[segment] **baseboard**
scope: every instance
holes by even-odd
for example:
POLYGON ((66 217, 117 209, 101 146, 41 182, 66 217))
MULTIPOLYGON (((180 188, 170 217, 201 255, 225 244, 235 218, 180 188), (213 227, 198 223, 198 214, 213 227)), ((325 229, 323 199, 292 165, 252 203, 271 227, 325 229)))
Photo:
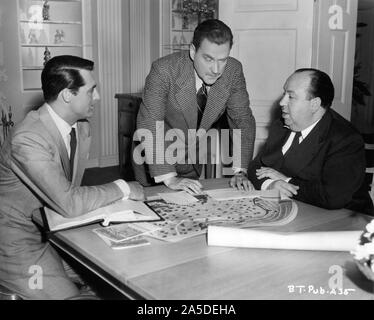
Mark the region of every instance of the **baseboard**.
POLYGON ((99 166, 99 160, 97 159, 88 159, 86 163, 86 168, 94 168, 99 166))
POLYGON ((94 168, 98 167, 102 168, 106 167, 117 166, 119 163, 118 159, 118 155, 113 155, 104 157, 101 158, 89 159, 86 164, 86 168, 94 168))
POLYGON ((116 155, 104 156, 106 157, 101 157, 98 162, 99 162, 99 167, 104 167, 117 166, 119 163, 118 154, 114 154, 116 155))

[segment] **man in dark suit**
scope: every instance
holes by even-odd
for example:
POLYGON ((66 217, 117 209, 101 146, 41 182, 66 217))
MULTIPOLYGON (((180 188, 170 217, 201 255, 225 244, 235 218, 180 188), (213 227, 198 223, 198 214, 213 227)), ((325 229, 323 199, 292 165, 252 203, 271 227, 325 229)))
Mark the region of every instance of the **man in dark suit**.
POLYGON ((367 190, 364 185, 365 169, 365 157, 364 144, 360 135, 350 123, 330 108, 334 97, 334 88, 330 78, 326 73, 315 69, 299 69, 289 77, 284 86, 284 94, 280 104, 282 111, 282 119, 276 120, 270 128, 269 136, 263 149, 249 165, 248 176, 254 185, 256 189, 278 189, 282 196, 288 197, 328 209, 349 208, 363 212, 372 213, 373 209, 372 203, 367 190))
POLYGON ((42 87, 46 103, 35 111, 31 111, 21 123, 15 127, 1 148, 0 157, 0 283, 26 299, 65 299, 79 294, 78 288, 66 275, 61 259, 49 243, 43 241, 39 229, 33 222, 32 218, 46 205, 65 217, 75 217, 123 198, 143 199, 143 188, 137 183, 127 183, 121 180, 99 186, 85 187, 80 186, 91 140, 90 127, 86 119, 92 116, 95 104, 99 98, 93 74, 94 62, 73 56, 57 56, 48 61, 42 72, 42 87))
POLYGON ((221 116, 226 112, 228 124, 231 129, 241 129, 241 145, 234 153, 241 154, 234 168, 235 174, 230 183, 234 187, 249 189, 253 187, 246 176, 246 170, 249 162, 252 158, 255 135, 255 120, 249 106, 249 99, 241 63, 235 59, 229 56, 233 41, 232 33, 229 27, 219 20, 213 19, 202 22, 195 30, 190 50, 176 53, 161 58, 154 62, 145 84, 142 103, 137 117, 137 129, 149 130, 154 138, 159 134, 157 130, 161 131, 162 135, 167 132, 179 140, 179 149, 182 155, 173 163, 167 159, 167 149, 172 143, 166 139, 159 143, 155 140, 142 142, 145 151, 145 159, 148 168, 135 161, 134 169, 137 180, 146 185, 144 172, 147 171, 156 183, 162 182, 171 189, 181 189, 192 193, 201 191, 201 184, 196 180, 200 177, 202 166, 196 155, 203 153, 199 139, 191 138, 193 130, 202 129, 208 131, 221 116))

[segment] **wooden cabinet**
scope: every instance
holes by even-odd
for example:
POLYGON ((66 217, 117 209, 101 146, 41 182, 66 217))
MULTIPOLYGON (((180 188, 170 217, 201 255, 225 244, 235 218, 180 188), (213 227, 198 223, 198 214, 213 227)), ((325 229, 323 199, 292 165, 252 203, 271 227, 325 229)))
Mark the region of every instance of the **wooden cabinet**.
POLYGON ((118 101, 118 147, 119 161, 120 171, 124 176, 125 180, 133 180, 131 162, 131 150, 133 138, 133 134, 135 130, 136 126, 136 119, 140 104, 142 100, 140 92, 133 94, 116 94, 115 97, 118 101))

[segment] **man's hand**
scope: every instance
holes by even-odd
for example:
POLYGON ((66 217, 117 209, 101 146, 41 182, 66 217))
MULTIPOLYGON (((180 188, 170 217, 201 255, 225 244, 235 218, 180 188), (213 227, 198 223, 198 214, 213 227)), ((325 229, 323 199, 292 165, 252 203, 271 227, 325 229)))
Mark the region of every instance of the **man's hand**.
POLYGON ((291 198, 295 195, 297 195, 297 191, 299 188, 299 187, 290 183, 288 183, 282 180, 276 180, 269 185, 268 190, 270 190, 274 189, 279 190, 280 194, 282 198, 285 197, 291 198))
POLYGON ((287 177, 283 174, 274 169, 267 167, 261 167, 261 168, 256 170, 256 174, 258 179, 268 178, 274 180, 281 180, 285 181, 290 177, 287 177))
POLYGON ((165 180, 164 183, 168 188, 175 190, 183 190, 191 194, 197 194, 201 193, 203 187, 201 183, 197 180, 179 177, 172 177, 172 178, 165 180))
POLYGON ((253 185, 245 175, 244 173, 238 173, 233 176, 230 181, 230 185, 232 188, 236 188, 239 190, 243 190, 249 191, 254 189, 254 187, 253 185))
POLYGON ((138 183, 137 181, 132 181, 134 182, 127 182, 128 185, 130 189, 129 199, 136 200, 141 200, 141 201, 145 199, 144 194, 143 186, 138 183))

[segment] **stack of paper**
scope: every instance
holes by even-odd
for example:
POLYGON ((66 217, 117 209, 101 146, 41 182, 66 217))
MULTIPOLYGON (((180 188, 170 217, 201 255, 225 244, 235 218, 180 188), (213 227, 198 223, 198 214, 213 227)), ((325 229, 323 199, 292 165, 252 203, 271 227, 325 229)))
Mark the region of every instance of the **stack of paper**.
POLYGON ((93 233, 94 232, 108 245, 113 249, 120 249, 129 248, 133 247, 147 245, 151 243, 146 239, 143 236, 146 232, 137 229, 127 224, 120 224, 118 225, 102 228, 93 229, 93 233))

